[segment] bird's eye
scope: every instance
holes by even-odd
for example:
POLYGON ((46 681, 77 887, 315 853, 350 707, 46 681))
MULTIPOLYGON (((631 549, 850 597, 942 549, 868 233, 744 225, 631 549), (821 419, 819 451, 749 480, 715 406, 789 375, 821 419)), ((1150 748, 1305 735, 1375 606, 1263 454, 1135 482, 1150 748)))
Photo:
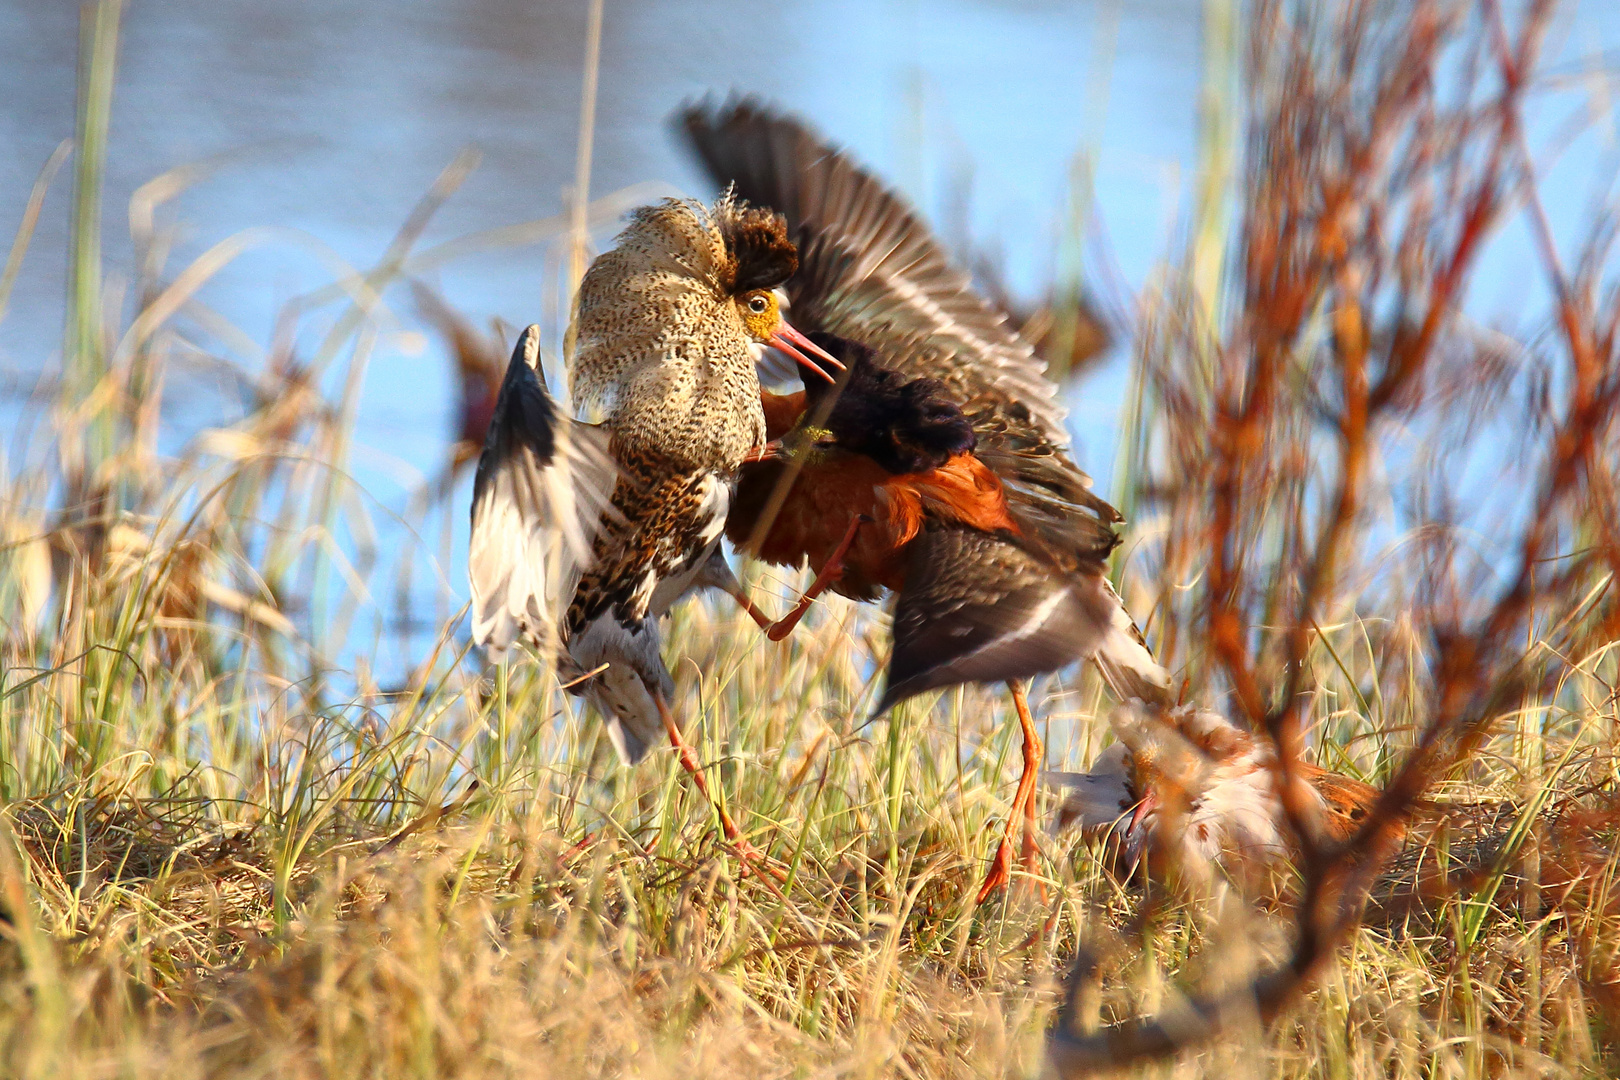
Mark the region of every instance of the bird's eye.
POLYGON ((755 295, 748 300, 748 309, 754 314, 763 314, 767 311, 768 305, 767 299, 762 295, 755 295))

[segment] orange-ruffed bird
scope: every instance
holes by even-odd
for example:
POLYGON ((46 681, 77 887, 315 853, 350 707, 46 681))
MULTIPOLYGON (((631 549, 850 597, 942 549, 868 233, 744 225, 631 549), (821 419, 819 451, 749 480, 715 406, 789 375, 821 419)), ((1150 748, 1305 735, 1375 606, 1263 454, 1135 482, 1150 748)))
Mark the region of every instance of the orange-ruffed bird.
POLYGON ((699 104, 681 113, 681 129, 716 182, 784 215, 801 261, 783 289, 794 321, 850 367, 836 394, 807 379, 805 394, 764 397, 771 452, 745 466, 726 532, 744 550, 773 563, 818 568, 816 580, 793 613, 773 625, 740 592, 735 593, 774 638, 786 632, 825 587, 860 601, 895 592, 893 651, 878 714, 918 692, 965 682, 1008 682, 1023 731, 1024 766, 1007 825, 978 899, 1010 880, 1012 835, 1022 816, 1024 865, 1034 870, 1034 800, 1041 746, 1020 680, 1092 658, 1118 695, 1164 701, 1167 681, 1105 575, 1121 515, 1097 496, 1070 457, 1055 388, 1029 346, 979 294, 902 199, 798 122, 746 101, 717 108, 699 104))

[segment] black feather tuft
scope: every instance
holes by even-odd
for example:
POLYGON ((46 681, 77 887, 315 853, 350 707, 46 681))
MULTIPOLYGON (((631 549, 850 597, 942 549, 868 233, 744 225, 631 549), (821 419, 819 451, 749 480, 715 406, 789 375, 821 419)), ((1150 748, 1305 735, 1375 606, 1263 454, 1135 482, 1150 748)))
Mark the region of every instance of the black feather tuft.
POLYGON ((973 428, 940 381, 930 378, 908 378, 904 373, 880 365, 873 350, 855 342, 821 331, 808 334, 812 341, 845 364, 849 371, 840 389, 810 378, 805 380, 807 410, 813 413, 829 394, 838 394, 824 425, 838 448, 870 457, 895 475, 918 473, 943 465, 952 455, 972 451, 977 443, 973 428))
POLYGON ((798 252, 788 233, 785 218, 768 209, 750 207, 727 196, 722 199, 718 209, 717 220, 730 260, 722 283, 733 296, 757 289, 772 289, 783 284, 798 269, 798 252))

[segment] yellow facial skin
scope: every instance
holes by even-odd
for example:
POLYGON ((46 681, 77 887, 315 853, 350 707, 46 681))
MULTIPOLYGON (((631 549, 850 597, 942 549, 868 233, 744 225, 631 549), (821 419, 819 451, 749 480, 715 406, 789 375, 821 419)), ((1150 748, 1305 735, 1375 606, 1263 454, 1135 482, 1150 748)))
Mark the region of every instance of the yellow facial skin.
POLYGON ((760 289, 747 292, 736 298, 736 302, 746 330, 757 341, 766 342, 776 333, 782 323, 777 299, 773 291, 760 289))

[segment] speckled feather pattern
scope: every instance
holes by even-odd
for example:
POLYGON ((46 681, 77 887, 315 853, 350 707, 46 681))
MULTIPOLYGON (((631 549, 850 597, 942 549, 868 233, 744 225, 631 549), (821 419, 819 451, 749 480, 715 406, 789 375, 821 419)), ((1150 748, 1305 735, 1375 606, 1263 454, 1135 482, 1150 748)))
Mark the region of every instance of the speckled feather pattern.
POLYGON ((734 472, 750 448, 764 442, 764 420, 759 401, 759 384, 749 339, 729 289, 736 273, 718 218, 740 212, 736 203, 723 199, 712 212, 694 202, 671 200, 636 211, 614 248, 597 258, 581 282, 570 388, 578 405, 599 410, 617 445, 629 453, 646 452, 680 470, 734 472))
POLYGON ((635 211, 614 248, 596 259, 581 284, 571 369, 574 398, 603 417, 599 425, 571 424, 611 467, 582 475, 552 445, 558 419, 538 375, 537 336, 526 335, 530 363, 514 361, 528 407, 501 412, 487 442, 474 510, 475 600, 492 614, 474 626, 480 642, 497 649, 519 633, 543 648, 553 633, 566 648, 557 669, 604 712, 610 736, 627 761, 635 762, 661 735, 675 685, 660 655, 658 619, 677 598, 698 582, 723 533, 734 475, 748 449, 764 441, 765 426, 754 359, 760 341, 739 310, 739 290, 775 287, 796 265, 796 253, 779 218, 726 196, 710 208, 676 199, 635 211), (582 503, 533 493, 567 489, 589 478, 591 518, 582 529, 559 517, 560 507, 582 503), (542 574, 533 554, 557 548, 557 537, 572 538, 568 563, 542 574), (565 606, 561 620, 549 612, 565 606))
POLYGON ((954 266, 927 226, 900 196, 799 122, 748 99, 722 106, 696 105, 681 113, 683 132, 714 179, 749 200, 781 212, 799 247, 800 268, 786 286, 792 317, 800 330, 832 332, 875 350, 884 366, 912 378, 929 378, 968 419, 978 439, 978 456, 1003 480, 1014 514, 1024 520, 1026 536, 1046 546, 1067 570, 1097 573, 1118 541, 1112 528, 1122 517, 1090 490, 1090 478, 1072 462, 1056 386, 1046 377, 1044 364, 997 310, 976 293, 967 274, 954 266))
POLYGON ((621 475, 611 502, 618 515, 606 522, 597 537, 590 566, 580 580, 565 623, 565 633, 570 635, 611 607, 619 621, 628 624, 662 612, 651 612, 652 597, 659 582, 689 570, 706 558, 722 531, 729 502, 722 494, 726 485, 711 472, 684 470, 640 447, 614 444, 621 475))

